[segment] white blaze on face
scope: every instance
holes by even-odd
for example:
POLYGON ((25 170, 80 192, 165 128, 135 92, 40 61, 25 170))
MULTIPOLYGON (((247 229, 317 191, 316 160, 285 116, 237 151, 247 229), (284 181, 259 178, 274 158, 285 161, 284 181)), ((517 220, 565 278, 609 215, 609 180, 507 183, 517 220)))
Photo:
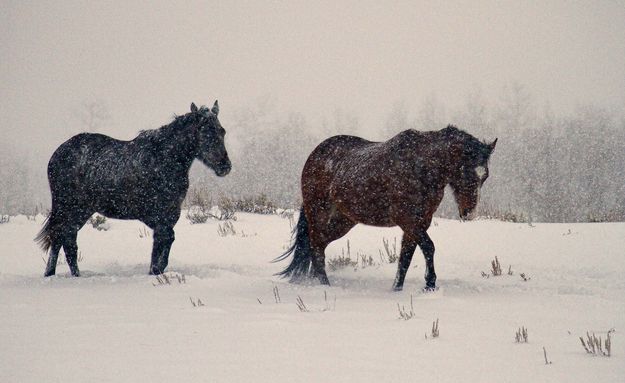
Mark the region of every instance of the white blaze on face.
POLYGON ((482 166, 479 166, 475 168, 475 170, 476 174, 480 180, 484 180, 483 179, 486 174, 486 168, 482 166))

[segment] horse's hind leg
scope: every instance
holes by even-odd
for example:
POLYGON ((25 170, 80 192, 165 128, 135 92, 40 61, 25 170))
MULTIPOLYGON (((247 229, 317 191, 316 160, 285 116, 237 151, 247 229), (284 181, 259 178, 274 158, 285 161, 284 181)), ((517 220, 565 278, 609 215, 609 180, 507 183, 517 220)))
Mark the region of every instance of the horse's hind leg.
POLYGON ((60 249, 62 245, 59 240, 53 241, 51 245, 46 268, 44 275, 46 277, 50 276, 55 275, 57 262, 60 249))
POLYGON ((70 270, 71 275, 76 277, 80 276, 78 265, 78 253, 77 238, 78 232, 92 214, 92 213, 81 208, 77 213, 71 223, 66 226, 64 232, 62 241, 67 263, 70 270))
POLYGON ((329 281, 325 269, 325 249, 330 243, 344 236, 356 224, 347 217, 338 211, 334 205, 324 214, 319 214, 312 218, 313 223, 310 227, 310 236, 312 252, 312 267, 314 274, 319 280, 321 284, 329 285, 329 281))
POLYGON ((78 258, 77 235, 77 230, 72 230, 71 232, 65 235, 63 242, 63 247, 65 254, 67 263, 69 267, 71 275, 76 277, 80 276, 78 265, 78 258))

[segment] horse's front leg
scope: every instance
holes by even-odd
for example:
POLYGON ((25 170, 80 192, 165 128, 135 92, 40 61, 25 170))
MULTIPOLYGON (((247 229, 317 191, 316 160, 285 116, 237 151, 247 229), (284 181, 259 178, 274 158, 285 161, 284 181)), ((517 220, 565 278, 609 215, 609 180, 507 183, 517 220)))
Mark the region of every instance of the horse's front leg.
POLYGON ((434 267, 434 245, 427 232, 421 231, 414 234, 408 231, 404 231, 397 272, 393 288, 396 291, 402 291, 406 274, 410 265, 413 255, 417 245, 421 248, 425 258, 426 268, 425 278, 426 284, 425 290, 435 290, 436 275, 434 267))
POLYGON ((418 244, 422 251, 425 259, 426 268, 425 275, 425 279, 426 285, 425 290, 433 291, 435 287, 437 277, 435 272, 434 263, 434 257, 435 249, 434 244, 429 236, 424 230, 419 237, 419 241, 418 244))
POLYGON ((167 226, 158 226, 154 229, 153 238, 153 245, 150 270, 149 275, 158 275, 163 273, 168 264, 168 259, 171 246, 175 239, 173 227, 167 226))
POLYGON ((412 259, 415 250, 417 245, 417 240, 413 234, 405 231, 402 237, 402 240, 397 272, 393 286, 393 291, 401 291, 403 288, 404 280, 412 259))

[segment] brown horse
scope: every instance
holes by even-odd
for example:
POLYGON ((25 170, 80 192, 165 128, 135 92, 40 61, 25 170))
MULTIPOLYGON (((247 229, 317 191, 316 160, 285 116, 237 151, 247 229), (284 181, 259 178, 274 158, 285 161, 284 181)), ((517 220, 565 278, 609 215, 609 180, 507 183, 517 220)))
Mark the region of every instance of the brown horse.
POLYGON ((427 233, 433 215, 443 198, 445 185, 451 185, 461 219, 470 219, 479 199, 479 190, 488 176, 488 162, 498 139, 489 144, 483 143, 467 133, 451 125, 439 131, 425 132, 406 130, 385 142, 373 142, 354 136, 335 136, 324 141, 312 152, 304 166, 301 179, 303 203, 294 233, 295 239, 290 249, 274 261, 282 260, 293 254, 290 265, 279 274, 295 282, 307 277, 317 277, 322 284, 330 285, 325 270, 325 248, 333 241, 343 236, 358 223, 384 227, 399 226, 403 231, 400 256, 393 290, 402 290, 406 273, 417 245, 422 249, 426 263, 426 290, 435 289, 434 245, 427 233))

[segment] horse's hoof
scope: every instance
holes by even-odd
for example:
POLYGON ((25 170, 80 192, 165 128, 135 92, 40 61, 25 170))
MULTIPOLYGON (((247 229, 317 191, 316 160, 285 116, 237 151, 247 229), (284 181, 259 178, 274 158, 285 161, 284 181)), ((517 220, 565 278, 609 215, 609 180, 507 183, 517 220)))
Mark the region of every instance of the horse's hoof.
POLYGON ((392 290, 396 292, 402 291, 403 290, 403 286, 394 286, 392 290))
POLYGON ((431 286, 428 286, 424 287, 422 291, 425 293, 429 292, 433 292, 439 289, 437 288, 439 287, 431 286))

